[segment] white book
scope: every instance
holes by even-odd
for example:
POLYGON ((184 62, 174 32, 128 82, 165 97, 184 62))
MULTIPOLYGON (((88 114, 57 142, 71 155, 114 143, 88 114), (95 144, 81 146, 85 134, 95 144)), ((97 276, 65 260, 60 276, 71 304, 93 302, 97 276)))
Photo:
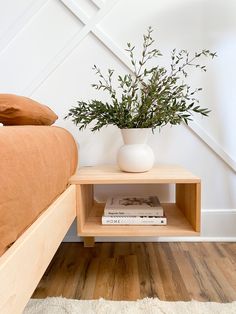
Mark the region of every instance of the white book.
POLYGON ((122 196, 118 197, 111 197, 107 200, 106 205, 104 211, 104 216, 160 216, 164 216, 164 211, 157 196, 122 196))
POLYGON ((105 225, 166 225, 167 223, 167 218, 165 217, 123 217, 114 217, 102 216, 102 224, 105 225))

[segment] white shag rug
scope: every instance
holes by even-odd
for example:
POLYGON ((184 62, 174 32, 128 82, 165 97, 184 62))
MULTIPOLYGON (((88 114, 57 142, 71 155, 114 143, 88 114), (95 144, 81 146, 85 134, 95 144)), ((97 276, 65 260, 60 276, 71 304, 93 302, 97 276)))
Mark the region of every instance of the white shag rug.
POLYGON ((236 301, 229 303, 199 302, 197 301, 183 302, 171 302, 161 301, 158 299, 147 298, 136 301, 108 301, 103 299, 95 300, 74 300, 57 297, 41 299, 31 299, 22 314, 97 314, 236 314, 236 301))

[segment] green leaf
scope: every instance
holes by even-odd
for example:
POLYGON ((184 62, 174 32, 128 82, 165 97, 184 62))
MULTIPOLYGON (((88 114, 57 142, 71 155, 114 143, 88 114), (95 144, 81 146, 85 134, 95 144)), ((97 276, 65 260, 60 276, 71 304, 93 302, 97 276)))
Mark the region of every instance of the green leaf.
POLYGON ((127 42, 127 50, 134 72, 116 76, 117 82, 112 86, 115 79, 114 70, 109 69, 105 76, 95 64, 92 68, 98 77, 98 83, 92 84, 92 87, 99 91, 103 91, 109 94, 109 101, 105 102, 97 100, 93 100, 86 102, 82 101, 78 101, 76 106, 71 108, 64 119, 71 119, 82 131, 93 122, 92 131, 98 131, 103 127, 109 125, 115 125, 121 128, 151 127, 153 131, 156 128, 160 128, 168 124, 176 125, 182 122, 187 123, 192 120, 192 114, 195 113, 204 116, 208 116, 211 111, 207 108, 200 107, 199 100, 194 97, 203 88, 191 89, 186 80, 191 70, 200 69, 205 72, 207 67, 199 62, 201 57, 208 57, 212 58, 216 57, 216 53, 206 49, 191 55, 187 50, 183 49, 179 51, 173 49, 170 56, 171 62, 169 67, 161 66, 153 62, 151 67, 147 67, 148 61, 162 55, 160 51, 154 45, 154 40, 152 37, 153 28, 149 27, 146 34, 143 35, 143 47, 140 60, 135 59, 133 51, 136 47, 127 42), (121 93, 116 93, 118 88, 121 93))

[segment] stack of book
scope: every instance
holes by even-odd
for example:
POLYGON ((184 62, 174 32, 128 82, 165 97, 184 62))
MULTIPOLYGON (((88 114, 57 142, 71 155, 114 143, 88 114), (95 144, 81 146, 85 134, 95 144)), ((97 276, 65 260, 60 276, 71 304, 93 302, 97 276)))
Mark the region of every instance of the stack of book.
POLYGON ((102 218, 102 224, 107 225, 167 225, 167 219, 164 214, 164 211, 157 196, 146 196, 142 197, 138 196, 125 196, 121 197, 111 197, 107 200, 106 204, 102 218))

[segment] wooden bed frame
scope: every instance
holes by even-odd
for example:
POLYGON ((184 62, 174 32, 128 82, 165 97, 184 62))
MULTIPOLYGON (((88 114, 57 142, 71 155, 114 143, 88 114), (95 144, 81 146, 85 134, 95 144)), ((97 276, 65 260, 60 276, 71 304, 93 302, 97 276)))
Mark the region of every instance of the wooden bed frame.
POLYGON ((39 217, 0 258, 0 314, 15 314, 22 313, 27 303, 50 262, 76 216, 76 190, 75 185, 70 185, 39 217))

